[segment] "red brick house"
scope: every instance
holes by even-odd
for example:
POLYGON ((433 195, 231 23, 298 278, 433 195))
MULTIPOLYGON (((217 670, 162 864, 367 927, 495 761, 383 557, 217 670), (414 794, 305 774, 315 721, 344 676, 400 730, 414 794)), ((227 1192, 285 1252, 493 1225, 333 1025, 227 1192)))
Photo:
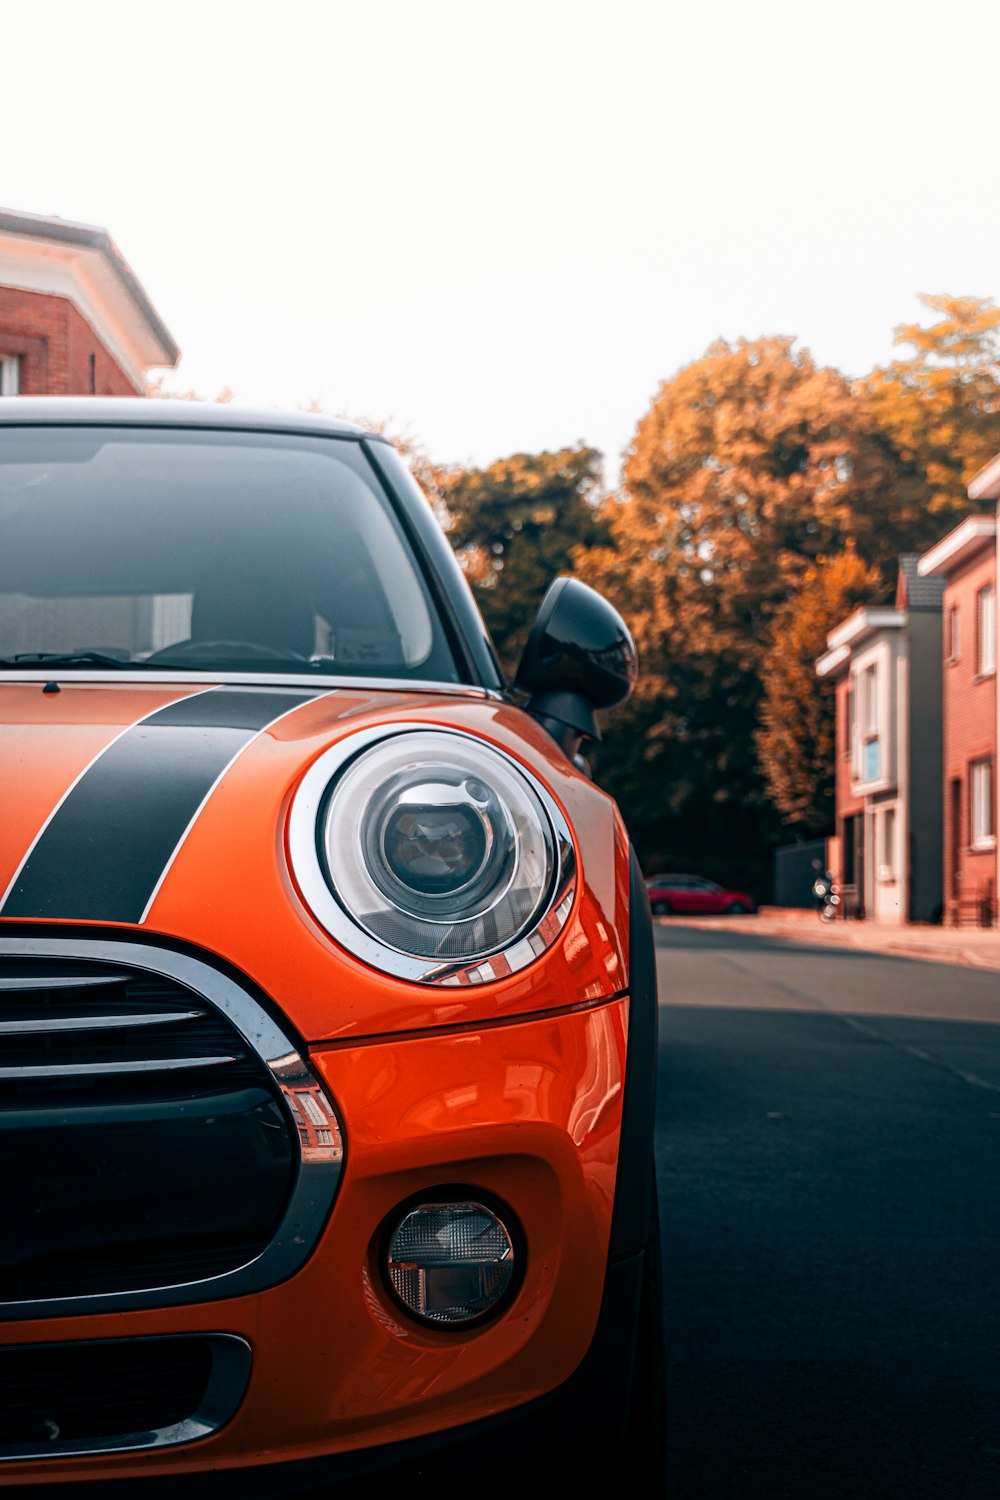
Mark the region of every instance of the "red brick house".
MULTIPOLYGON (((996 811, 996 771, 998 724, 997 667, 998 645, 997 598, 997 523, 995 515, 972 515, 920 558, 919 573, 944 581, 943 619, 944 877, 946 920, 956 925, 963 922, 991 926, 997 921, 998 873, 996 811)), ((968 487, 971 500, 1000 499, 1000 458, 978 473, 968 487)))
POLYGON ((0 209, 0 395, 86 395, 143 396, 146 372, 152 367, 174 367, 180 357, 178 348, 134 274, 105 230, 61 220, 0 209))

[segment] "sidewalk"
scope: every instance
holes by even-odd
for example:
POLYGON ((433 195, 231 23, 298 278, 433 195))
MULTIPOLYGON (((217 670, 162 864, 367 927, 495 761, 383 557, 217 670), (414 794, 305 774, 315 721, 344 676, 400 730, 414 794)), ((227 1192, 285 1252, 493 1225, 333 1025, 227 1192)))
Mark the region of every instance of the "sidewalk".
POLYGON ((837 920, 823 923, 814 910, 764 906, 753 916, 688 918, 675 916, 655 920, 670 924, 686 922, 700 927, 738 930, 802 942, 814 946, 818 943, 852 948, 935 962, 963 964, 1000 971, 1000 928, 961 928, 913 924, 901 926, 868 920, 837 920))

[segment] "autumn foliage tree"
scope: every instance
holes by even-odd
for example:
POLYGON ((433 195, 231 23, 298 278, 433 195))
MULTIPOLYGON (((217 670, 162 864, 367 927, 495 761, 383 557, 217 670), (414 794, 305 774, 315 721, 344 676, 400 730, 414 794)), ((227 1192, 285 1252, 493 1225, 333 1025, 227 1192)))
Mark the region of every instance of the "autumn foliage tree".
POLYGON ((660 859, 706 849, 717 870, 737 851, 832 826, 832 702, 813 670, 828 631, 863 599, 881 599, 893 579, 899 554, 925 549, 968 511, 967 480, 1000 446, 1000 310, 981 298, 924 297, 937 321, 897 328, 897 342, 913 351, 858 382, 818 365, 789 338, 719 343, 660 387, 627 452, 622 491, 607 508, 612 544, 578 561, 584 575, 611 594, 635 627, 643 665, 641 692, 612 725, 600 764, 602 773, 660 859))
POLYGON ((913 353, 874 370, 858 389, 870 401, 873 415, 891 452, 893 479, 888 499, 894 536, 900 539, 899 550, 923 550, 972 508, 966 492, 970 477, 1000 448, 1000 309, 990 300, 966 297, 924 295, 919 300, 940 317, 927 327, 905 323, 894 330, 897 345, 912 345, 913 353))
POLYGON ((816 560, 800 586, 777 611, 772 622, 772 646, 764 658, 759 722, 754 738, 761 768, 770 800, 791 832, 812 836, 826 831, 832 824, 835 759, 833 681, 816 679, 815 663, 825 649, 827 634, 862 603, 879 602, 884 585, 880 570, 864 562, 849 542, 844 552, 816 560))
POLYGON ((613 545, 585 560, 585 576, 610 592, 637 632, 644 684, 633 708, 612 724, 600 767, 635 825, 662 830, 660 842, 728 847, 735 842, 762 845, 777 826, 770 812, 753 742, 761 693, 761 673, 775 615, 822 557, 840 551, 850 535, 873 564, 888 563, 879 509, 886 482, 886 453, 866 403, 839 372, 820 367, 789 338, 714 343, 703 357, 663 384, 638 428, 625 460, 623 493, 606 509, 613 545))

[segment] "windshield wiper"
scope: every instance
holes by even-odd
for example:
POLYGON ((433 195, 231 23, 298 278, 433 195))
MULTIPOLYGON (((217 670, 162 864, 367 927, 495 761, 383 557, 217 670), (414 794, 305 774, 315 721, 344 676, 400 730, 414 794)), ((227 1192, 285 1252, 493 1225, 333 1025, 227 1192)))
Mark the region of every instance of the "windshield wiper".
POLYGON ((39 665, 70 666, 80 664, 100 665, 121 670, 133 668, 135 663, 95 651, 85 651, 62 653, 20 653, 10 657, 0 658, 0 667, 29 667, 39 665))

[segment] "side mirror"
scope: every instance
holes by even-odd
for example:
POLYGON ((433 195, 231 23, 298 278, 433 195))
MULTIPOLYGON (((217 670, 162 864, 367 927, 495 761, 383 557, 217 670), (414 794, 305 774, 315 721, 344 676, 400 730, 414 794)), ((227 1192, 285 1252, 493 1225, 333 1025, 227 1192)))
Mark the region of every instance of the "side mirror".
POLYGON ((561 576, 550 585, 539 609, 516 673, 514 687, 529 694, 528 711, 551 732, 572 760, 583 738, 601 739, 594 710, 613 707, 628 696, 636 680, 638 669, 636 648, 630 632, 615 608, 595 590, 578 580, 561 576))

